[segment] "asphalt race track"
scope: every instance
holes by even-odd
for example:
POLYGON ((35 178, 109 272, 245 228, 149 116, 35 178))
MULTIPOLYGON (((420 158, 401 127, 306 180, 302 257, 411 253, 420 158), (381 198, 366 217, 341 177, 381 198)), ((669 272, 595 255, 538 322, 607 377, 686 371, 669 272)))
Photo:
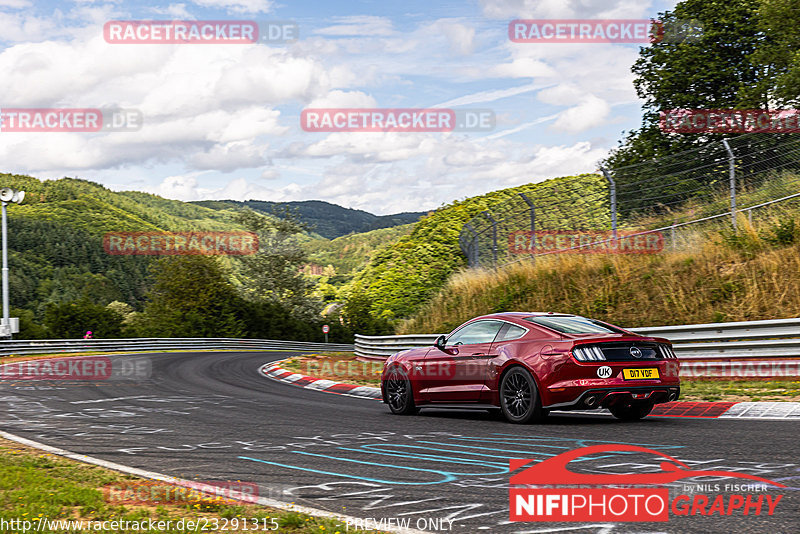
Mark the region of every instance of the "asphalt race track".
MULTIPOLYGON (((414 417, 393 416, 381 402, 297 388, 258 375, 260 365, 289 357, 289 353, 176 353, 116 356, 110 358, 148 363, 150 378, 129 380, 0 382, 1 429, 46 444, 122 464, 182 478, 205 480, 237 480, 259 483, 259 495, 358 517, 408 520, 411 527, 434 531, 451 530, 457 532, 555 532, 608 533, 681 532, 794 533, 800 531, 800 471, 799 422, 653 418, 626 424, 604 416, 552 415, 545 424, 525 426, 510 425, 483 412, 425 411, 414 417), (669 523, 509 523, 508 458, 544 459, 578 447, 608 443, 635 444, 669 454, 697 469, 737 471, 781 482, 790 488, 768 490, 768 495, 783 495, 772 517, 751 515, 670 517, 669 523)), ((582 468, 592 473, 639 473, 659 471, 659 458, 615 453, 585 461, 582 468)), ((740 479, 709 479, 680 481, 670 485, 670 498, 690 490, 717 495, 726 483, 748 483, 740 479), (719 491, 707 490, 718 483, 719 491)))

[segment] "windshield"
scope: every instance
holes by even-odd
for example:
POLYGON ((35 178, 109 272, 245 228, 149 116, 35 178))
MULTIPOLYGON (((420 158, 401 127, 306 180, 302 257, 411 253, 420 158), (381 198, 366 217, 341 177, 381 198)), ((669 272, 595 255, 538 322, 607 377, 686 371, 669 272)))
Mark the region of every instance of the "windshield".
POLYGON ((579 316, 535 316, 525 318, 526 321, 542 326, 560 333, 573 334, 617 333, 624 333, 621 329, 615 328, 601 323, 592 319, 579 316))

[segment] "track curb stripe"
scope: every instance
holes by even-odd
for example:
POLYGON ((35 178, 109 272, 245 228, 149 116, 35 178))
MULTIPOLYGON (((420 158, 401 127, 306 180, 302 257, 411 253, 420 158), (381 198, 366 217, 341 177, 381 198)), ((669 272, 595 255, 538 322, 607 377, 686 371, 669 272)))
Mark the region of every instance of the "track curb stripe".
POLYGON ((289 371, 280 367, 280 362, 263 365, 259 370, 261 374, 271 379, 295 386, 318 391, 374 400, 382 400, 382 397, 380 388, 343 383, 339 383, 328 379, 322 379, 306 376, 289 371))
MULTIPOLYGON (((800 402, 713 402, 677 401, 657 405, 650 414, 651 417, 678 418, 760 419, 800 421, 800 402)), ((280 367, 280 362, 266 364, 260 368, 260 373, 269 378, 302 388, 366 399, 382 400, 380 388, 343 383, 301 375, 280 367)), ((610 415, 607 409, 593 411, 567 412, 561 413, 577 413, 593 415, 610 415)))

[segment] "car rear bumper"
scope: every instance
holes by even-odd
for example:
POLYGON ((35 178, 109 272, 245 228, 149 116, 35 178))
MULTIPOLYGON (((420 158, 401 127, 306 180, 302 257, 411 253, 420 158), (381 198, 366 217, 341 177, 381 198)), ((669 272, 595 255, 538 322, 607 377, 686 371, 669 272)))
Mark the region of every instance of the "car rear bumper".
POLYGON ((670 385, 664 384, 660 385, 625 387, 594 388, 585 390, 574 399, 570 401, 547 405, 542 408, 561 410, 574 410, 606 408, 615 404, 633 402, 658 404, 677 400, 680 394, 680 387, 678 383, 670 385))

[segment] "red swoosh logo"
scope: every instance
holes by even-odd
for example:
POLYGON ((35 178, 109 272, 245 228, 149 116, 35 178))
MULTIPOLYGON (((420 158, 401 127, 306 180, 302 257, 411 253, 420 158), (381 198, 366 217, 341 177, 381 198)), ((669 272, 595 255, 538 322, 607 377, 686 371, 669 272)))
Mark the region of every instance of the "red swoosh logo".
MULTIPOLYGON (((745 479, 761 482, 778 487, 787 487, 776 482, 756 476, 737 472, 718 470, 693 470, 687 465, 672 457, 651 449, 632 445, 608 444, 579 448, 542 461, 510 477, 510 483, 521 485, 598 485, 619 484, 642 485, 667 484, 681 479, 702 476, 722 476, 745 479), (568 470, 566 465, 577 458, 603 452, 636 452, 653 454, 667 460, 660 463, 661 473, 621 474, 596 474, 578 473, 568 470)), ((511 472, 534 460, 510 460, 511 472)))

